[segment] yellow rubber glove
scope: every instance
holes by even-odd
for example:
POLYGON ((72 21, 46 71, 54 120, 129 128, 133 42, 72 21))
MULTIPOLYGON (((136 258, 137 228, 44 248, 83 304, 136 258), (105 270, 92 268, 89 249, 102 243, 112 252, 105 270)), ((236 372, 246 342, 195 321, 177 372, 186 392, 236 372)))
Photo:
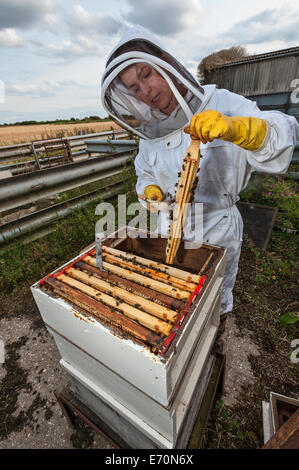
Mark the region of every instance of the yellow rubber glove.
POLYGON ((192 139, 199 139, 204 143, 212 141, 215 139, 220 139, 231 142, 247 150, 253 151, 259 149, 263 144, 267 129, 267 122, 261 119, 252 117, 242 117, 236 116, 230 117, 214 110, 207 110, 193 116, 189 125, 184 128, 185 132, 190 134, 192 139))
POLYGON ((156 185, 148 185, 144 190, 144 194, 147 200, 148 199, 149 199, 157 201, 162 201, 163 199, 163 195, 162 191, 160 187, 156 185))
MULTIPOLYGON (((163 199, 163 195, 162 191, 160 187, 156 185, 148 185, 144 190, 144 195, 146 200, 150 200, 154 201, 153 203, 147 202, 147 209, 151 211, 152 212, 158 212, 159 210, 159 204, 163 199)), ((141 195, 141 199, 145 199, 142 197, 141 195)))

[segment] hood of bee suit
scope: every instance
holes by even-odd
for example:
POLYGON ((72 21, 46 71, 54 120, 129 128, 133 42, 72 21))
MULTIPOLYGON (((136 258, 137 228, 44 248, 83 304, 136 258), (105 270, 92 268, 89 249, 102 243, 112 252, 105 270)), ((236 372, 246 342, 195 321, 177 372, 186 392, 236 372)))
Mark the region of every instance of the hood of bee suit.
POLYGON ((198 82, 159 42, 151 33, 138 25, 131 28, 122 38, 109 55, 106 63, 106 67, 101 82, 101 98, 103 106, 111 118, 127 129, 147 140, 158 141, 184 127, 195 113, 199 111, 207 97, 203 89, 198 82), (124 83, 124 72, 131 69, 140 82, 131 87, 128 82, 124 83), (165 103, 165 97, 171 96, 172 107, 166 115, 159 107, 162 97, 165 103), (152 76, 162 85, 161 92, 153 87, 152 76), (138 90, 144 86, 148 95, 145 100, 138 90))

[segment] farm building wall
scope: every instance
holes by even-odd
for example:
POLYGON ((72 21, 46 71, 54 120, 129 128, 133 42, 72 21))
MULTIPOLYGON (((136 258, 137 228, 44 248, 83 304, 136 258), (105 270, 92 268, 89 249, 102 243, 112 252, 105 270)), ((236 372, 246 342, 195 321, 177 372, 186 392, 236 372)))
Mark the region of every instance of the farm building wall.
POLYGON ((256 101, 259 107, 264 110, 271 109, 275 109, 294 116, 299 120, 299 102, 299 86, 299 47, 248 57, 235 62, 219 66, 206 73, 204 84, 212 83, 216 84, 218 88, 224 88, 236 93, 244 96, 256 101), (295 96, 291 94, 297 89, 295 96))
POLYGON ((212 70, 208 76, 209 83, 216 83, 220 88, 224 88, 239 94, 246 96, 250 96, 266 94, 279 93, 292 91, 291 84, 294 79, 299 79, 299 47, 296 55, 284 56, 279 56, 262 60, 253 61, 244 61, 244 63, 233 64, 220 67, 212 70))

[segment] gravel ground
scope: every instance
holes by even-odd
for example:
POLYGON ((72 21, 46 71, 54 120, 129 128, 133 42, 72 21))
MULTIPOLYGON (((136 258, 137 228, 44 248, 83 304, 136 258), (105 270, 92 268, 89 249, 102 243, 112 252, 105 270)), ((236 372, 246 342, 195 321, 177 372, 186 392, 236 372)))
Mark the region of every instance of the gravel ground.
POLYGON ((2 382, 7 388, 7 398, 14 401, 13 421, 9 423, 8 434, 0 443, 0 448, 18 448, 22 449, 53 448, 73 448, 72 443, 70 439, 72 432, 62 414, 52 390, 61 388, 67 385, 67 377, 59 365, 59 355, 53 339, 44 326, 37 327, 32 319, 20 316, 10 318, 3 318, 0 322, 1 335, 5 345, 5 363, 0 367, 2 382), (9 382, 9 378, 15 376, 19 369, 23 371, 19 375, 20 379, 17 384, 9 382), (14 367, 14 361, 12 356, 19 355, 17 360, 18 368, 14 367), (13 355, 11 351, 11 345, 14 349, 13 355), (20 346, 20 338, 24 339, 20 346), (20 430, 13 431, 14 427, 20 430))
POLYGON ((61 391, 68 383, 68 377, 59 364, 60 357, 54 340, 35 311, 32 316, 20 315, 0 318, 0 336, 4 342, 5 362, 0 365, 0 388, 1 404, 5 403, 4 412, 0 417, 0 449, 71 449, 78 447, 91 447, 105 449, 110 447, 107 442, 94 433, 87 432, 74 433, 63 414, 54 394, 54 390, 61 391))
POLYGON ((222 398, 224 405, 231 406, 237 404, 240 390, 242 386, 254 382, 255 377, 248 359, 249 356, 258 356, 260 353, 258 347, 254 344, 250 338, 250 332, 243 328, 241 336, 233 315, 232 314, 227 317, 226 329, 224 335, 224 347, 223 352, 226 357, 226 364, 224 380, 224 393, 222 398))

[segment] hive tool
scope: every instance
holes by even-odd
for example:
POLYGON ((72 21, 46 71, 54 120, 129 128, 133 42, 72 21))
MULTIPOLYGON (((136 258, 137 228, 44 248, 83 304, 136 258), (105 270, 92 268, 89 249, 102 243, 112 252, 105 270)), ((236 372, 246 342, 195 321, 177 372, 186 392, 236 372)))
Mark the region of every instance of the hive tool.
POLYGON ((104 237, 104 234, 102 233, 96 233, 95 236, 96 257, 96 263, 97 267, 101 270, 103 270, 102 248, 102 241, 104 237))

